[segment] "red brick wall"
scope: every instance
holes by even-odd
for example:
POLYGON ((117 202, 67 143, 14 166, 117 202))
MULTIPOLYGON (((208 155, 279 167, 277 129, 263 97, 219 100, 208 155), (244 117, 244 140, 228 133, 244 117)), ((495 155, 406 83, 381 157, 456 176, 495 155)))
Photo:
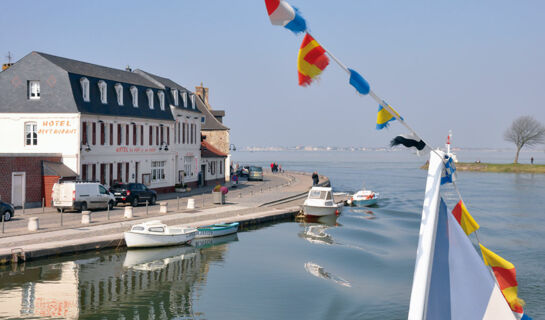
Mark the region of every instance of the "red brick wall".
POLYGON ((25 185, 26 187, 25 202, 41 202, 44 195, 43 191, 42 172, 42 168, 41 164, 43 160, 59 162, 61 161, 61 157, 43 157, 21 156, 15 157, 0 157, 0 196, 3 201, 11 202, 12 178, 12 172, 25 172, 25 185))
POLYGON ((45 204, 46 208, 51 206, 52 196, 52 191, 53 185, 59 181, 60 177, 58 176, 43 176, 43 191, 45 200, 45 204))

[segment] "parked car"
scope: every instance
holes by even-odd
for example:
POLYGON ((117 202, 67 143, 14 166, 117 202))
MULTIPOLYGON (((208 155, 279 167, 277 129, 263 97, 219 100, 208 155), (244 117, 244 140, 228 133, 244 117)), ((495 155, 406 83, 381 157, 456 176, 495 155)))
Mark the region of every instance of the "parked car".
POLYGON ((138 206, 139 202, 144 202, 147 200, 150 205, 155 205, 157 198, 157 192, 148 188, 144 184, 138 183, 119 184, 114 184, 110 191, 115 195, 116 203, 130 203, 134 207, 138 206))
POLYGON ((4 221, 8 221, 11 220, 14 215, 15 210, 13 205, 11 204, 0 200, 0 217, 2 216, 4 217, 4 221))
POLYGON ((237 173, 238 176, 241 177, 248 177, 249 173, 249 170, 250 166, 246 166, 248 165, 240 167, 237 173))
POLYGON ((254 180, 258 180, 263 181, 263 171, 262 167, 252 166, 250 166, 249 169, 248 179, 249 181, 254 180))
POLYGON ((53 187, 52 198, 52 204, 59 212, 62 210, 74 210, 85 211, 89 209, 96 209, 100 208, 105 209, 109 207, 111 209, 115 204, 115 198, 102 184, 95 182, 82 182, 66 181, 68 182, 55 183, 53 187))

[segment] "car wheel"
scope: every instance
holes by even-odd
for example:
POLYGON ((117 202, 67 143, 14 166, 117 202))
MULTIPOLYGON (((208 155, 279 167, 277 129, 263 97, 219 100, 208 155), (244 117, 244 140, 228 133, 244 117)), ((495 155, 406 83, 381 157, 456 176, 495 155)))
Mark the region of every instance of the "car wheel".
POLYGON ((109 200, 108 205, 109 210, 112 210, 115 205, 114 201, 110 201, 109 200))
POLYGON ((150 205, 155 205, 156 201, 156 196, 152 196, 150 201, 150 205))
POLYGON ((81 205, 80 210, 81 212, 86 211, 87 211, 87 203, 85 202, 84 201, 81 205))
POLYGON ((12 217, 13 214, 9 211, 5 211, 4 216, 4 221, 10 221, 12 217))
POLYGON ((139 201, 138 197, 134 197, 131 203, 131 204, 133 207, 137 207, 139 202, 139 201))
POLYGON ((57 212, 61 213, 60 212, 62 211, 61 208, 56 208, 57 212))

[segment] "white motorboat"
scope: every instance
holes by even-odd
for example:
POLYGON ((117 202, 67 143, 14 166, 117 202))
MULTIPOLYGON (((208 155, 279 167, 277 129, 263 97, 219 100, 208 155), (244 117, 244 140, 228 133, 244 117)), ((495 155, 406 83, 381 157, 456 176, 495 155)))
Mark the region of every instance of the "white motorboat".
POLYGON ((312 187, 308 194, 307 198, 303 205, 303 211, 305 216, 316 217, 320 217, 330 215, 337 215, 341 212, 342 203, 337 204, 334 200, 331 187, 312 187))
POLYGON ((352 196, 350 198, 348 201, 349 204, 355 206, 359 207, 366 206, 370 206, 375 205, 378 201, 379 197, 379 193, 364 189, 357 192, 352 196))
POLYGON ((153 220, 141 224, 137 224, 132 227, 130 231, 124 232, 124 236, 127 247, 131 248, 140 247, 154 247, 176 245, 190 243, 195 237, 197 233, 197 229, 191 228, 170 227, 157 220, 153 220))

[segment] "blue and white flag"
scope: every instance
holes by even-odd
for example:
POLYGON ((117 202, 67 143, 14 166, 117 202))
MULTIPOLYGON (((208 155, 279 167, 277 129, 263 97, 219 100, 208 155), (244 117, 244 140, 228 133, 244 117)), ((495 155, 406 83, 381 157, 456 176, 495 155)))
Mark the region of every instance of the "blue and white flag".
POLYGON ((456 180, 455 178, 455 174, 456 168, 453 160, 452 157, 444 156, 447 160, 445 163, 445 167, 442 173, 441 178, 441 185, 448 183, 451 183, 456 180))

